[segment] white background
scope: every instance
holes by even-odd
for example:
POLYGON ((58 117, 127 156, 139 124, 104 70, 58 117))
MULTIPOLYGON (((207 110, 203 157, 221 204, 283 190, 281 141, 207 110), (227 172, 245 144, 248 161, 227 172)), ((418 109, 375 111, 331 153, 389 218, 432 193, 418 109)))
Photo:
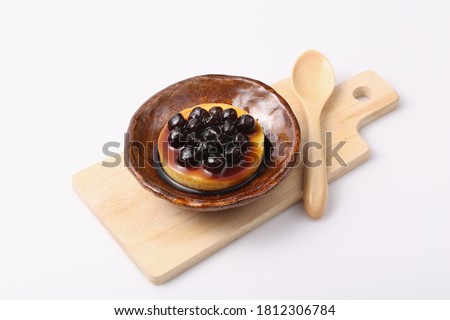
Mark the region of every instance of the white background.
POLYGON ((450 131, 449 127, 450 11, 442 1, 273 1, 8 1, 0 3, 0 123, 1 144, 0 171, 0 298, 207 299, 273 299, 450 298, 450 131), (208 73, 221 73, 248 76, 270 84, 287 76, 296 58, 309 47, 325 53, 333 64, 338 83, 366 69, 373 69, 388 81, 400 95, 399 109, 364 128, 361 133, 372 147, 372 157, 363 165, 330 185, 328 210, 323 220, 310 221, 299 203, 165 285, 155 286, 148 282, 133 263, 71 189, 71 175, 89 165, 103 159, 102 146, 107 141, 121 141, 133 113, 148 97, 170 84, 191 76, 208 73))

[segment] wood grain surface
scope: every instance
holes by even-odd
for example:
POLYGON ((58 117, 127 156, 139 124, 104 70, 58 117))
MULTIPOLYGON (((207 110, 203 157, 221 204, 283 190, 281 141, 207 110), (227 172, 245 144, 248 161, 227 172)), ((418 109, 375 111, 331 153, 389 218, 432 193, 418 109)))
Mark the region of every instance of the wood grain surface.
MULTIPOLYGON (((275 188, 262 198, 246 206, 228 210, 208 213, 193 212, 175 206, 143 189, 124 166, 122 160, 122 165, 114 168, 103 167, 99 162, 73 175, 73 185, 76 192, 109 231, 151 282, 161 284, 173 278, 241 236, 275 216, 302 198, 302 167, 297 168, 275 188)), ((343 166, 334 159, 331 165, 327 167, 328 181, 332 181, 365 161, 369 156, 369 147, 357 132, 359 128, 396 108, 398 100, 397 94, 385 81, 372 71, 366 71, 342 83, 337 85, 322 114, 321 125, 325 140, 325 132, 332 132, 333 146, 342 141, 346 141, 339 153, 347 165, 343 166)), ((307 128, 300 110, 299 103, 292 89, 289 77, 271 86, 287 100, 299 121, 303 136, 307 136, 307 128)))

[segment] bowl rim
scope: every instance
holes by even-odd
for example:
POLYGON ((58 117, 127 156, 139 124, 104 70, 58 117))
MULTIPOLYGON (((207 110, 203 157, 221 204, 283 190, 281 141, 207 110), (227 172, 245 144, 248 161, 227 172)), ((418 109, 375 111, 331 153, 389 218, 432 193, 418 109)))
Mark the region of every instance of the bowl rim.
MULTIPOLYGON (((173 204, 187 209, 201 211, 218 211, 240 206, 252 202, 265 194, 274 188, 292 171, 294 167, 283 165, 264 183, 244 193, 240 193, 219 199, 212 199, 207 196, 203 199, 191 199, 191 201, 180 201, 180 197, 174 194, 159 184, 145 177, 137 167, 133 157, 130 157, 130 139, 125 139, 124 154, 124 161, 126 166, 142 187, 159 197, 169 201, 173 204)), ((168 90, 175 90, 183 83, 190 82, 202 78, 224 79, 224 78, 247 82, 260 87, 274 95, 284 107, 283 112, 287 113, 293 124, 295 131, 295 139, 291 156, 283 161, 284 164, 292 162, 296 163, 301 140, 301 132, 298 120, 287 101, 271 87, 261 81, 247 77, 222 74, 204 74, 190 77, 172 84, 159 91, 146 100, 133 115, 128 126, 127 134, 131 136, 137 125, 140 114, 148 109, 148 104, 151 100, 159 98, 162 94, 168 90)))

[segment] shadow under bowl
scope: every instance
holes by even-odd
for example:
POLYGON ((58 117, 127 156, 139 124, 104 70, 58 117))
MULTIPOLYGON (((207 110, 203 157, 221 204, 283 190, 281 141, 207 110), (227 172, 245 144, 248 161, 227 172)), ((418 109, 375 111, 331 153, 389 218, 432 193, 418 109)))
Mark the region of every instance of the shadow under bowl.
POLYGON ((299 149, 300 141, 300 129, 297 121, 287 102, 269 86, 259 81, 244 77, 223 75, 203 75, 184 80, 167 87, 150 98, 140 107, 131 119, 125 144, 125 164, 136 179, 146 189, 178 206, 197 211, 216 211, 245 205, 259 198, 272 189, 293 169, 299 149), (272 145, 269 162, 262 167, 251 179, 240 187, 218 193, 190 192, 178 187, 162 175, 156 149, 159 134, 166 123, 173 115, 182 110, 202 103, 226 103, 245 110, 255 118, 263 128, 266 137, 272 145))

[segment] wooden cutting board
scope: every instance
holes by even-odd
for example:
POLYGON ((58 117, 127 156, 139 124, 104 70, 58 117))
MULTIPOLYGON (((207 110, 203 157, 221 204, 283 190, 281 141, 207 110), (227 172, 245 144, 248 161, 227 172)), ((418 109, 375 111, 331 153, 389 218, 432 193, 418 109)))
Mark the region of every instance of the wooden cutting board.
MULTIPOLYGON (((246 206, 212 213, 198 213, 176 207, 143 189, 124 166, 122 160, 122 165, 114 168, 105 168, 99 162, 73 175, 74 189, 151 282, 158 284, 166 282, 246 233, 275 216, 302 198, 302 171, 300 167, 295 169, 282 183, 262 198, 246 206)), ((358 132, 358 128, 397 108, 398 97, 394 90, 382 79, 372 71, 366 71, 338 85, 322 113, 322 128, 324 132, 331 131, 333 135, 333 146, 342 141, 347 141, 339 153, 348 166, 341 166, 335 161, 327 169, 329 182, 333 180, 364 162, 369 156, 369 148, 358 132)), ((307 129, 302 121, 299 104, 292 90, 289 77, 274 84, 273 88, 287 100, 299 120, 303 139, 307 137, 307 129)))

